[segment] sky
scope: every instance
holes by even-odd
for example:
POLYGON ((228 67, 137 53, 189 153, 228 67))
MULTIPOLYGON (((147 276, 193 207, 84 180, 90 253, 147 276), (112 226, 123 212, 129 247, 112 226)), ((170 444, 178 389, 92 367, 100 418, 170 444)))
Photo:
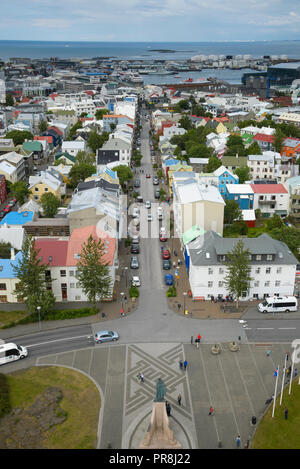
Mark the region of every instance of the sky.
POLYGON ((300 39, 300 0, 0 0, 0 40, 90 41, 163 42, 241 41, 256 40, 291 40, 300 39))

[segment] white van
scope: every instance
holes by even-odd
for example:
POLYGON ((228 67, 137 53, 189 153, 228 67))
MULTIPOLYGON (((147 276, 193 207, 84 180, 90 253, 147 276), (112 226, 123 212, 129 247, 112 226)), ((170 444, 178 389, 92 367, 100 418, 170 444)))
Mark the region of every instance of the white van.
POLYGON ((158 220, 162 220, 163 218, 163 211, 162 207, 158 207, 157 210, 157 212, 158 220))
POLYGON ((11 343, 7 343, 3 344, 0 344, 0 365, 14 361, 20 359, 27 357, 28 353, 27 349, 25 347, 11 343))
POLYGON ((134 206, 133 211, 132 215, 134 219, 135 218, 139 217, 140 213, 140 212, 139 208, 135 207, 134 206))
POLYGON ((286 296, 280 297, 274 296, 276 297, 266 297, 263 302, 258 305, 258 308, 259 312, 265 313, 272 312, 284 312, 297 311, 298 306, 296 297, 290 296, 286 296))

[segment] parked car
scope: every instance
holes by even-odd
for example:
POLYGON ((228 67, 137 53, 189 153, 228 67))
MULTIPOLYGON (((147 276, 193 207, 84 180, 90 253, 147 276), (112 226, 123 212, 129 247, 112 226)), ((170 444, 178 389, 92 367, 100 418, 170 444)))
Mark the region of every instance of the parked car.
POLYGON ((140 211, 138 207, 135 207, 133 208, 132 217, 135 218, 139 217, 140 213, 140 211))
POLYGON ((170 270, 171 268, 171 264, 170 260, 163 260, 163 270, 170 270))
POLYGON ((130 267, 133 269, 138 269, 139 267, 139 262, 137 257, 136 256, 132 256, 131 259, 130 267))
POLYGON ((167 237, 165 228, 163 226, 160 230, 160 240, 161 242, 165 242, 167 241, 167 237))
POLYGON ((140 180, 137 178, 134 183, 134 187, 137 188, 141 187, 140 186, 140 180))
POLYGON ((115 341, 119 339, 119 334, 116 332, 115 331, 103 330, 104 331, 100 331, 95 334, 95 341, 96 343, 100 343, 108 341, 115 341))
POLYGON ((151 209, 151 203, 148 199, 145 203, 145 207, 148 209, 151 209))
POLYGON ((162 252, 162 258, 165 259, 170 259, 170 253, 168 249, 164 249, 162 252))
POLYGON ((140 278, 137 276, 133 276, 131 282, 132 286, 140 287, 139 286, 141 285, 140 278))
POLYGON ((160 192, 161 191, 157 190, 155 192, 155 199, 159 199, 160 197, 160 192))
POLYGON ((148 213, 147 218, 148 223, 150 221, 151 223, 152 219, 152 214, 150 213, 148 213))
POLYGON ((159 185, 159 180, 157 176, 154 176, 153 179, 153 185, 159 185))
POLYGON ((139 254, 140 252, 140 248, 139 244, 133 244, 132 243, 130 252, 133 254, 139 254))
POLYGON ((173 275, 171 274, 166 274, 165 277, 165 284, 171 286, 169 285, 173 285, 173 275))
POLYGON ((132 244, 139 244, 139 235, 137 234, 133 235, 131 238, 132 244))
POLYGON ((139 195, 138 197, 137 195, 136 202, 139 203, 143 203, 143 197, 139 195))

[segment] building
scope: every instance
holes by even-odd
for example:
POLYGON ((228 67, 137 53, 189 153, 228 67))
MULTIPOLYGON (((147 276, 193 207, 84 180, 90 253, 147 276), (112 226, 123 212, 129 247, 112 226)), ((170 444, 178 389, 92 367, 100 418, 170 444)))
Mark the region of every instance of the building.
POLYGON ((1 175, 0 173, 0 202, 1 204, 4 203, 7 198, 6 181, 4 175, 1 175))
POLYGON ((83 140, 76 140, 72 141, 64 141, 62 144, 62 148, 61 146, 62 153, 67 153, 75 158, 76 158, 77 154, 82 151, 85 152, 87 149, 87 145, 85 141, 83 140))
POLYGON ((17 287, 17 284, 19 281, 12 267, 18 265, 22 258, 22 250, 15 254, 14 247, 11 250, 11 259, 0 259, 0 302, 5 303, 17 303, 18 299, 14 292, 17 287))
POLYGON ((285 243, 275 240, 265 233, 256 238, 223 238, 213 231, 209 231, 198 237, 186 246, 185 253, 186 264, 193 298, 208 300, 212 297, 217 298, 220 294, 224 299, 229 293, 225 285, 227 253, 233 249, 237 242, 241 240, 250 252, 251 258, 251 280, 249 289, 243 293, 242 300, 261 299, 267 296, 293 295, 295 279, 297 260, 285 243))
POLYGON ((254 201, 253 206, 254 210, 259 209, 264 217, 268 218, 276 214, 282 217, 286 217, 289 212, 289 195, 288 191, 283 184, 251 184, 254 196, 254 201))
POLYGON ((29 222, 24 225, 24 229, 26 234, 35 237, 64 237, 70 235, 69 222, 67 218, 62 217, 60 218, 39 218, 35 220, 29 222))
POLYGON ((2 220, 1 219, 0 225, 3 225, 11 227, 16 226, 22 226, 26 224, 27 223, 32 221, 34 217, 34 212, 26 211, 12 211, 8 213, 7 213, 2 220))
POLYGON ((260 133, 258 133, 252 138, 253 143, 256 142, 257 142, 262 151, 266 151, 273 150, 274 143, 275 137, 272 135, 268 135, 260 133))
POLYGON ((30 176, 29 181, 29 189, 31 192, 29 198, 39 202, 41 198, 44 193, 52 193, 61 200, 61 196, 65 194, 66 185, 63 181, 63 177, 56 170, 50 169, 51 170, 42 171, 38 174, 34 176, 30 176))
POLYGON ((254 208, 253 202, 254 198, 254 192, 250 184, 226 184, 226 188, 225 191, 224 196, 226 200, 234 200, 239 206, 241 210, 250 210, 254 208))
POLYGON ((213 174, 218 177, 218 185, 219 191, 222 195, 225 194, 226 188, 226 184, 239 184, 239 177, 231 172, 226 167, 222 165, 216 170, 215 170, 213 174))

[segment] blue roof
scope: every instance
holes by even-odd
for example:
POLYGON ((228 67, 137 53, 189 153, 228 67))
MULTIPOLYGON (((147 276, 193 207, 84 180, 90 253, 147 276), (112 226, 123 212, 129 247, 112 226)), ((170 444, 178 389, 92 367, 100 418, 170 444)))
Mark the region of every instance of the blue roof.
POLYGON ((19 251, 15 256, 15 260, 7 259, 0 259, 0 279, 16 278, 16 274, 14 273, 12 265, 16 265, 15 266, 21 261, 23 255, 22 251, 19 251))
POLYGON ((16 211, 11 211, 13 212, 10 212, 1 220, 0 225, 8 224, 13 225, 22 225, 33 220, 34 212, 32 211, 25 211, 20 213, 16 211))
POLYGON ((171 165, 173 165, 179 163, 180 161, 176 159, 167 159, 169 160, 165 160, 165 162, 164 162, 166 166, 171 165))

